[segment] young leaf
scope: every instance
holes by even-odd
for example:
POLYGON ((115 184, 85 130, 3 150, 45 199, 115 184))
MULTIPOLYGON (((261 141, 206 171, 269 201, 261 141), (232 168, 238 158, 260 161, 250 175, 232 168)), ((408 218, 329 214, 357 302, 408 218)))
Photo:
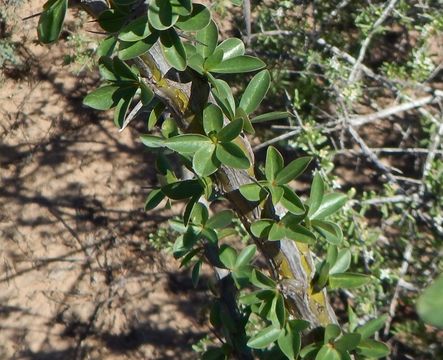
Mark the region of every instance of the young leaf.
POLYGON ((323 200, 324 193, 325 187, 324 182, 319 172, 316 172, 314 176, 310 193, 309 202, 310 200, 309 207, 308 215, 311 219, 311 215, 315 213, 317 211, 321 204, 323 200))
MULTIPOLYGON (((164 55, 169 64, 179 71, 184 71, 187 65, 186 56, 186 52, 182 42, 174 29, 169 29, 166 31, 162 31, 160 35, 161 47, 164 55)), ((164 2, 164 0, 158 0, 164 2)))
POLYGON ((141 16, 128 24, 121 29, 118 34, 118 39, 122 41, 133 42, 141 40, 147 38, 151 34, 151 30, 149 26, 148 16, 141 16))
POLYGON ((368 338, 372 336, 385 325, 387 320, 388 320, 388 315, 383 315, 375 319, 372 319, 362 326, 358 327, 356 330, 357 333, 361 335, 361 337, 363 340, 368 338))
POLYGON ((218 39, 218 29, 216 25, 213 21, 209 21, 211 22, 204 28, 196 33, 196 37, 195 38, 197 42, 196 47, 198 53, 205 58, 206 58, 213 53, 216 47, 218 39))
POLYGON ((205 6, 201 4, 196 3, 192 5, 192 10, 191 14, 184 16, 180 16, 175 26, 181 30, 186 31, 198 31, 205 28, 211 20, 211 15, 209 11, 205 6))
POLYGON ((324 196, 322 201, 320 205, 316 211, 311 211, 311 219, 323 219, 330 215, 334 213, 344 206, 347 200, 347 195, 340 193, 331 193, 324 196))
POLYGON ((220 165, 220 163, 214 154, 216 146, 212 143, 205 143, 205 145, 200 147, 195 153, 193 160, 193 168, 197 175, 203 177, 208 176, 212 174, 217 171, 217 170, 220 165))
POLYGON ((162 0, 149 0, 148 13, 149 23, 156 29, 162 31, 168 29, 173 26, 178 19, 178 15, 172 13, 172 7, 170 1, 162 0))
POLYGON ((203 125, 205 133, 208 135, 213 131, 218 132, 223 126, 223 114, 220 108, 214 104, 208 103, 203 111, 203 125))
POLYGON ((221 43, 215 48, 223 50, 223 56, 222 60, 224 61, 233 58, 243 55, 244 55, 245 51, 245 47, 243 41, 237 38, 228 38, 221 43))
POLYGON ((159 102, 153 107, 153 108, 148 118, 148 130, 152 130, 158 121, 165 108, 165 106, 163 103, 159 102))
POLYGON ((250 72, 254 71, 259 70, 265 67, 267 65, 263 61, 255 57, 250 56, 246 55, 241 55, 243 56, 238 56, 224 61, 219 64, 210 70, 211 72, 228 74, 231 73, 239 73, 250 72))
POLYGON ((284 165, 284 161, 282 156, 278 150, 274 147, 273 146, 269 146, 267 150, 267 153, 265 165, 265 175, 267 180, 271 182, 274 180, 277 173, 283 169, 284 165))
POLYGON ((231 122, 224 127, 218 132, 217 137, 218 140, 223 143, 229 142, 233 140, 239 136, 243 128, 243 120, 241 119, 236 119, 231 122))
POLYGON ((267 92, 269 88, 271 79, 270 74, 268 70, 263 70, 255 75, 249 83, 244 92, 241 99, 239 106, 248 114, 249 114, 256 110, 260 104, 267 92))
POLYGON ((279 336, 281 331, 280 329, 273 326, 270 326, 260 331, 247 342, 247 346, 248 346, 254 349, 261 349, 265 348, 278 339, 279 336))
POLYGON ((42 43, 47 44, 51 43, 57 40, 60 34, 61 30, 65 17, 68 5, 68 0, 50 0, 45 3, 43 7, 44 9, 39 19, 37 30, 39 39, 42 43))
POLYGON ((309 164, 312 158, 310 157, 302 157, 295 160, 290 163, 278 173, 275 180, 277 184, 282 185, 287 183, 293 180, 302 174, 309 164))
POLYGON ((361 274, 349 273, 336 273, 338 274, 333 274, 329 276, 329 287, 332 289, 343 288, 347 289, 356 288, 367 284, 372 281, 371 277, 366 275, 361 274))
POLYGON ((226 143, 221 143, 217 145, 216 150, 216 156, 219 161, 225 165, 235 168, 243 169, 247 169, 251 166, 248 158, 240 147, 233 143, 228 142, 226 143))
POLYGON ((197 134, 182 134, 184 135, 179 135, 165 140, 164 144, 168 148, 181 154, 193 154, 203 146, 207 146, 211 143, 210 139, 205 136, 197 134))

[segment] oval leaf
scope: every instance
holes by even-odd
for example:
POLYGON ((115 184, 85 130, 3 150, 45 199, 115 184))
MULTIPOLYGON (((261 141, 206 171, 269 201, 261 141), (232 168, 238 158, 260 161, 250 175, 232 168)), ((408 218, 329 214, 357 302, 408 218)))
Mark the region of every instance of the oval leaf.
POLYGON ((225 165, 235 168, 242 169, 247 169, 251 166, 248 158, 241 148, 235 144, 231 142, 221 143, 217 145, 216 150, 216 156, 219 161, 225 165))
POLYGON ((205 136, 197 134, 182 134, 184 135, 179 135, 168 139, 164 141, 165 146, 172 150, 177 152, 181 154, 193 154, 203 146, 207 145, 211 143, 210 139, 205 136))
POLYGON ((40 16, 38 25, 37 29, 39 40, 43 43, 48 44, 53 42, 57 40, 60 34, 63 23, 65 18, 68 5, 68 0, 50 0, 44 4, 44 10, 40 16))
POLYGON ((208 176, 212 174, 217 171, 218 167, 220 166, 220 162, 216 159, 214 155, 215 149, 215 145, 212 143, 206 143, 205 145, 200 147, 196 152, 193 158, 193 168, 197 175, 203 177, 208 176))
POLYGON ((240 118, 232 121, 220 130, 217 135, 217 139, 221 142, 224 143, 229 142, 233 140, 239 136, 243 128, 243 119, 240 118))
POLYGON ((281 331, 280 329, 273 326, 269 326, 259 332, 254 336, 247 342, 247 346, 248 346, 255 349, 261 349, 265 348, 278 339, 279 336, 281 331))
POLYGON ((223 56, 222 60, 224 61, 233 58, 244 55, 245 51, 245 46, 242 40, 241 40, 237 38, 230 38, 223 41, 223 42, 218 45, 216 49, 220 49, 223 50, 223 56))
POLYGON ((329 286, 331 289, 344 288, 348 289, 355 288, 368 284, 372 281, 371 277, 366 275, 361 274, 349 273, 338 273, 329 276, 329 286))
POLYGON ((218 39, 218 29, 216 25, 213 21, 209 21, 211 22, 204 28, 196 33, 196 42, 197 40, 196 48, 198 53, 205 58, 206 58, 213 53, 216 47, 218 39))
POLYGON ((443 328, 443 275, 442 275, 433 282, 430 287, 427 288, 419 298, 417 304, 417 309, 418 313, 423 320, 428 323, 438 327, 443 328))
POLYGON ((172 7, 170 1, 166 0, 149 0, 148 13, 149 22, 156 30, 165 30, 173 26, 178 19, 178 15, 172 13, 172 7))
POLYGON ((210 70, 211 72, 220 73, 239 73, 250 72, 258 70, 263 68, 267 65, 263 61, 255 57, 250 56, 246 55, 235 57, 224 61, 219 64, 210 70))
POLYGON ((278 150, 274 147, 273 146, 269 146, 267 150, 267 153, 265 165, 265 173, 266 179, 270 182, 274 180, 278 172, 282 170, 284 166, 284 161, 282 156, 278 150))
POLYGON ((179 71, 184 71, 187 65, 186 52, 183 44, 181 40, 174 29, 170 29, 166 31, 162 31, 160 35, 161 47, 164 55, 169 64, 179 71))
POLYGON ((136 19, 125 26, 119 31, 118 35, 118 39, 123 41, 132 42, 138 41, 143 39, 147 37, 152 33, 149 25, 149 21, 147 16, 143 16, 136 19))
POLYGON ((271 79, 270 74, 268 70, 263 70, 255 75, 249 83, 244 92, 241 99, 239 106, 248 114, 249 114, 256 110, 265 96, 269 88, 271 79))
POLYGON ((277 184, 282 185, 287 183, 293 180, 302 174, 309 164, 312 158, 310 157, 302 157, 295 160, 290 163, 278 173, 275 180, 277 184))
POLYGON ((337 211, 345 205, 347 200, 347 195, 340 193, 331 193, 324 196, 322 201, 320 205, 316 211, 312 212, 311 219, 323 219, 337 211))
POLYGON ((209 24, 211 20, 211 15, 208 9, 203 5, 197 3, 192 5, 192 13, 186 16, 181 16, 175 25, 180 29, 184 31, 198 31, 205 28, 209 24))

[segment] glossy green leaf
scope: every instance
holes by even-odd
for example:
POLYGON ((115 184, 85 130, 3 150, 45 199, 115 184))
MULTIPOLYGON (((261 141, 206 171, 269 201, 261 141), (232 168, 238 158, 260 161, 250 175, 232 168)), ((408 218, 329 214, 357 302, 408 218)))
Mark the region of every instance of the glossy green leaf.
POLYGON ((279 187, 283 189, 283 194, 280 200, 280 203, 290 212, 296 215, 301 215, 305 214, 305 208, 302 202, 295 192, 288 186, 287 185, 283 185, 279 187))
POLYGON ((255 130, 248 116, 244 110, 242 108, 238 107, 237 109, 236 107, 235 119, 240 118, 244 119, 243 120, 243 129, 246 133, 251 134, 255 134, 255 130))
MULTIPOLYGON (((193 7, 192 0, 169 0, 171 4, 173 13, 182 16, 186 16, 190 15, 193 9, 193 7)), ((196 5, 198 4, 194 4, 194 6, 196 5)))
POLYGON ((127 21, 127 14, 117 10, 113 9, 109 9, 102 12, 98 17, 98 21, 102 29, 111 33, 118 32, 127 21))
POLYGON ((296 358, 300 350, 301 344, 301 338, 299 332, 293 330, 288 324, 281 332, 278 338, 277 342, 280 349, 289 360, 292 360, 296 358))
POLYGON ((340 193, 331 193, 324 196, 322 202, 319 207, 315 212, 311 212, 311 218, 316 219, 323 219, 337 211, 345 205, 347 200, 347 195, 340 193))
POLYGON ((97 55, 101 57, 105 56, 106 57, 111 57, 113 53, 117 43, 117 39, 113 36, 108 36, 108 37, 104 39, 101 41, 97 50, 97 55))
POLYGON ((171 199, 176 200, 180 200, 190 198, 202 194, 203 189, 200 183, 196 180, 184 180, 169 184, 162 187, 162 191, 171 199))
POLYGON ((138 89, 135 87, 130 87, 126 89, 125 93, 122 98, 118 101, 117 105, 114 111, 114 122, 116 126, 120 129, 121 129, 123 125, 130 105, 132 101, 132 99, 138 89))
POLYGON ((220 260, 226 268, 230 269, 234 269, 237 258, 237 254, 236 250, 228 245, 225 244, 220 247, 219 254, 219 258, 220 260))
POLYGON ((163 121, 161 128, 161 132, 165 139, 166 138, 170 138, 178 135, 178 128, 175 120, 169 117, 163 121))
POLYGON ((210 228, 217 229, 223 228, 231 224, 234 214, 231 210, 225 210, 218 212, 211 217, 208 221, 206 225, 206 227, 210 228))
POLYGON ((205 225, 208 219, 209 215, 207 207, 203 204, 199 202, 196 202, 193 207, 190 216, 191 220, 193 224, 201 225, 205 225))
POLYGON ((342 273, 346 271, 349 267, 351 262, 351 253, 349 249, 342 249, 338 251, 336 259, 333 265, 330 270, 330 274, 342 273))
POLYGON ((371 277, 366 275, 361 274, 349 273, 337 273, 329 276, 329 287, 332 289, 343 288, 347 289, 356 288, 367 284, 372 281, 371 277))
POLYGON ((255 124, 256 123, 260 123, 270 121, 287 119, 291 115, 287 112, 270 112, 260 115, 259 115, 251 119, 251 122, 255 124))
POLYGON ((184 135, 179 135, 165 140, 164 144, 168 148, 181 154, 193 154, 202 147, 206 146, 212 143, 208 137, 202 135, 196 134, 182 134, 184 135))
POLYGON ((324 193, 325 189, 325 185, 323 180, 319 172, 316 172, 312 183, 309 200, 309 207, 308 216, 311 217, 319 208, 323 200, 324 193))
POLYGON ((204 69, 203 66, 204 62, 204 58, 199 54, 191 54, 193 55, 188 54, 187 46, 185 46, 186 51, 188 58, 187 63, 189 67, 201 75, 205 74, 204 73, 204 69))
POLYGON ((149 24, 156 29, 162 31, 168 29, 175 24, 178 19, 178 14, 173 14, 171 5, 170 1, 166 0, 149 0, 148 12, 149 24))
POLYGON ((222 61, 223 55, 223 51, 220 49, 215 49, 215 50, 206 60, 203 67, 205 72, 209 71, 213 68, 217 66, 222 61))
POLYGON ((140 95, 142 103, 145 106, 149 105, 154 98, 155 94, 154 93, 149 86, 148 86, 143 82, 141 83, 140 84, 140 89, 141 93, 140 95))
POLYGON ((290 163, 278 173, 275 180, 277 184, 282 185, 287 183, 293 180, 303 173, 309 164, 312 158, 310 157, 302 157, 295 160, 290 163))
POLYGON ((271 194, 272 199, 272 203, 275 205, 279 203, 282 198, 284 193, 284 189, 280 186, 269 185, 267 187, 271 194))
POLYGON ((323 220, 311 220, 311 224, 317 232, 321 234, 329 243, 334 245, 338 245, 342 242, 343 238, 343 234, 341 228, 336 224, 332 222, 323 220))
POLYGON ((242 55, 234 58, 228 59, 222 62, 216 66, 211 69, 211 72, 228 74, 233 73, 239 73, 250 72, 254 71, 259 70, 265 67, 267 65, 263 61, 255 57, 250 56, 246 55, 242 55))
POLYGON ((141 40, 147 38, 152 33, 149 25, 148 16, 141 16, 128 24, 121 29, 118 34, 118 39, 124 41, 129 42, 133 42, 141 40))
MULTIPOLYGON (((169 64, 179 71, 184 71, 187 65, 186 58, 186 52, 183 44, 181 40, 174 29, 169 29, 169 30, 161 32, 160 37, 161 47, 164 55, 169 64)), ((165 1, 161 0, 159 1, 165 1)))
POLYGON ((230 86, 223 80, 214 78, 211 82, 214 87, 212 90, 212 92, 218 104, 229 119, 233 120, 235 113, 235 101, 230 86))
POLYGON ((220 108, 213 104, 207 104, 203 112, 203 125, 205 133, 208 135, 213 131, 218 132, 223 126, 223 114, 220 108))
POLYGON ((425 322, 440 328, 443 328, 443 275, 440 275, 423 293, 419 298, 417 304, 417 311, 420 316, 425 322))
POLYGON ((283 223, 281 222, 277 222, 279 223, 273 223, 269 231, 268 238, 269 241, 277 241, 282 240, 285 238, 286 234, 286 229, 283 223))
POLYGON ((113 68, 115 72, 115 75, 119 77, 119 79, 124 80, 131 80, 137 83, 138 83, 138 77, 137 75, 127 64, 117 57, 113 57, 113 68))
POLYGON ((366 339, 372 336, 378 331, 385 326, 386 323, 388 319, 388 315, 383 315, 379 317, 371 320, 356 329, 356 332, 361 335, 361 339, 366 339))
POLYGON ((139 138, 141 138, 142 143, 146 146, 150 148, 156 148, 163 147, 164 145, 164 139, 157 136, 149 135, 143 135, 139 138))
POLYGON ((197 4, 193 4, 191 14, 184 16, 180 16, 176 24, 175 24, 180 30, 187 31, 198 31, 203 29, 210 23, 211 19, 211 15, 209 10, 204 5, 196 3, 197 4))
POLYGON ((266 190, 261 186, 260 185, 255 183, 251 183, 251 184, 242 185, 239 189, 240 192, 245 199, 249 201, 260 201, 264 199, 268 194, 266 190))
POLYGON ((286 237, 294 241, 303 243, 312 244, 316 241, 316 238, 314 234, 305 227, 301 225, 297 224, 286 224, 285 227, 285 233, 286 237))
POLYGON ((216 47, 218 40, 218 29, 216 25, 213 21, 209 21, 211 22, 204 28, 196 33, 196 37, 195 38, 197 42, 196 46, 197 52, 205 58, 206 58, 213 53, 216 47))
POLYGON ((232 121, 222 128, 217 134, 217 138, 220 142, 224 143, 229 142, 233 140, 239 136, 243 128, 243 120, 241 119, 237 119, 232 121))
POLYGON ((345 334, 338 339, 335 343, 335 345, 336 349, 342 352, 351 351, 355 349, 358 345, 359 344, 361 339, 361 335, 360 334, 352 333, 347 333, 349 334, 345 334))
POLYGON ((250 280, 253 285, 261 289, 268 290, 272 289, 273 290, 275 289, 276 285, 276 283, 270 278, 258 270, 254 269, 252 272, 250 280))
POLYGON ((83 104, 98 110, 107 110, 117 105, 118 101, 120 98, 116 96, 117 92, 119 91, 120 87, 115 85, 106 85, 95 90, 87 95, 83 100, 83 104))
POLYGON ((121 60, 127 60, 132 59, 145 53, 155 44, 158 39, 158 33, 156 32, 141 40, 134 42, 128 42, 120 41, 118 49, 118 55, 121 60))
POLYGON ((221 143, 217 145, 216 150, 216 156, 219 161, 225 165, 235 168, 242 169, 248 169, 250 165, 249 159, 240 147, 233 143, 229 142, 225 143, 221 143))
POLYGON ((57 40, 60 34, 66 14, 68 4, 68 0, 49 0, 44 4, 43 9, 44 9, 40 16, 38 25, 37 29, 39 40, 43 43, 48 44, 53 42, 57 40))
POLYGON ((369 339, 366 339, 361 341, 357 348, 357 353, 366 357, 371 358, 381 358, 387 356, 390 352, 389 347, 385 344, 381 342, 369 339))
POLYGON ((158 206, 165 196, 161 189, 153 189, 149 194, 145 202, 144 210, 147 211, 151 210, 158 206))
POLYGON ((238 256, 234 267, 238 268, 249 264, 249 263, 254 256, 256 252, 256 246, 254 245, 249 245, 242 250, 238 256))
POLYGON ((256 221, 252 223, 250 229, 253 235, 257 237, 258 238, 267 239, 272 226, 274 223, 274 221, 269 219, 262 219, 256 221))
POLYGON ((245 46, 242 40, 237 38, 228 38, 218 45, 217 48, 223 50, 223 56, 222 60, 226 60, 240 56, 244 55, 245 53, 245 46))
POLYGON ((322 346, 320 350, 317 354, 315 358, 315 360, 341 360, 340 354, 339 354, 337 350, 333 348, 330 344, 327 344, 322 346))
POLYGON ((278 150, 274 147, 273 146, 269 146, 267 150, 267 153, 265 165, 265 175, 267 180, 272 182, 275 178, 278 172, 282 170, 284 166, 284 161, 282 156, 278 150))
POLYGON ((249 83, 245 90, 243 94, 239 105, 248 115, 257 109, 265 96, 269 88, 271 80, 270 74, 268 70, 263 70, 255 75, 249 83))
POLYGON ((284 300, 283 296, 279 293, 277 293, 274 297, 272 303, 270 315, 270 319, 274 326, 279 327, 280 329, 284 326, 286 319, 286 312, 284 300))
POLYGON ((271 344, 278 339, 279 336, 281 331, 280 329, 273 326, 270 326, 260 331, 247 342, 247 346, 254 349, 263 349, 267 347, 271 344))
POLYGON ((202 264, 202 261, 197 261, 192 270, 192 274, 191 277, 193 285, 196 288, 198 284, 200 276, 200 272, 202 264))
POLYGON ((197 175, 203 177, 208 176, 216 172, 221 163, 218 160, 214 155, 216 146, 212 143, 206 143, 202 146, 195 152, 193 159, 193 168, 197 175))

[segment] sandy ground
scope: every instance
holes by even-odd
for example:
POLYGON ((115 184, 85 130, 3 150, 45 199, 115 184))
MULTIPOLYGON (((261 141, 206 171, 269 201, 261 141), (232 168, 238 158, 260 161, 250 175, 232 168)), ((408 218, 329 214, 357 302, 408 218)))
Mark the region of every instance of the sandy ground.
MULTIPOLYGON (((163 211, 146 214, 143 210, 143 203, 149 187, 154 185, 153 158, 138 140, 138 132, 135 128, 119 134, 113 124, 111 114, 92 111, 81 105, 81 98, 96 84, 91 80, 85 81, 85 73, 76 76, 69 67, 63 66, 63 41, 48 48, 35 44, 36 19, 25 22, 18 36, 25 41, 29 73, 18 79, 3 75, 0 84, 0 354, 1 359, 180 359, 196 358, 190 346, 203 336, 205 328, 196 321, 204 293, 194 292, 187 274, 172 273, 179 265, 166 254, 160 254, 150 249, 147 241, 148 233, 157 231, 154 225, 163 222, 167 213, 163 211)), ((25 15, 36 12, 39 1, 32 1, 21 8, 25 15)))

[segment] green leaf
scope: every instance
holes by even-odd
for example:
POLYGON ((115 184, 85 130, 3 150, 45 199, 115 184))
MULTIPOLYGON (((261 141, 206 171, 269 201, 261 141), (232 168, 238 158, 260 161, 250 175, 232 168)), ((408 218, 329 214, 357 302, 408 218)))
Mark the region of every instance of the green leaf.
POLYGON ((286 318, 286 312, 284 300, 283 296, 279 293, 277 293, 274 297, 272 304, 270 315, 270 320, 272 321, 273 325, 280 328, 281 329, 284 325, 286 318))
POLYGON ((251 260, 254 256, 256 252, 256 246, 254 245, 249 245, 242 250, 238 256, 235 264, 235 268, 239 268, 243 266, 248 265, 251 260))
POLYGON ((156 29, 162 31, 168 29, 175 24, 178 19, 178 15, 172 13, 172 7, 170 1, 166 0, 149 0, 148 12, 149 24, 156 29))
POLYGON ((219 49, 216 49, 206 60, 204 63, 203 67, 205 72, 209 71, 214 67, 218 65, 222 60, 223 56, 223 51, 219 49))
POLYGON ((212 92, 218 104, 229 119, 233 120, 235 113, 235 101, 230 87, 225 81, 220 79, 216 79, 210 76, 211 82, 214 87, 212 90, 212 92))
POLYGON ((192 166, 197 175, 203 177, 208 176, 216 172, 221 163, 218 160, 215 156, 215 150, 216 146, 212 143, 206 143, 198 149, 195 153, 192 166))
POLYGON ((422 294, 419 298, 417 302, 417 310, 419 315, 425 322, 440 328, 443 328, 443 275, 440 275, 422 294))
POLYGON ((149 105, 154 98, 155 95, 151 88, 147 86, 144 82, 141 82, 140 85, 141 95, 140 95, 142 103, 145 106, 149 105))
POLYGON ((191 275, 193 285, 195 289, 197 287, 199 280, 201 267, 202 265, 202 261, 197 261, 192 270, 192 277, 191 275))
POLYGON ((103 11, 98 17, 98 21, 101 27, 106 31, 113 33, 118 32, 121 28, 127 21, 127 14, 117 10, 112 9, 108 9, 103 11))
POLYGON ((317 343, 312 343, 302 348, 299 354, 302 359, 307 358, 311 360, 313 357, 312 355, 316 353, 320 350, 321 346, 321 344, 317 343))
POLYGON ((133 42, 138 41, 144 39, 149 36, 152 32, 149 26, 148 16, 141 16, 128 24, 121 29, 118 34, 118 39, 124 41, 129 42, 133 42))
POLYGON ((117 57, 113 57, 113 66, 115 73, 115 74, 119 79, 133 81, 138 83, 138 77, 127 64, 117 57))
POLYGON ((251 224, 250 231, 251 229, 252 234, 258 238, 267 239, 272 226, 274 223, 274 221, 269 219, 260 219, 262 220, 258 220, 251 224))
POLYGON ((269 121, 287 119, 291 115, 287 112, 270 112, 260 115, 259 115, 251 119, 252 124, 253 123, 260 123, 269 121))
MULTIPOLYGON (((170 29, 166 31, 162 31, 160 35, 161 47, 164 55, 169 64, 179 71, 184 71, 187 65, 186 56, 186 52, 183 44, 181 40, 174 29, 170 29)), ((165 0, 158 0, 163 1, 165 0)))
POLYGON ((243 129, 246 133, 251 134, 255 134, 255 130, 250 121, 248 116, 244 110, 242 108, 238 107, 237 109, 236 107, 235 119, 240 118, 242 118, 244 123, 243 125, 243 129))
POLYGON ((359 287, 367 284, 372 281, 371 277, 366 275, 361 274, 349 273, 337 273, 329 276, 329 286, 331 289, 344 288, 350 289, 359 287))
POLYGON ((185 44, 186 53, 187 53, 188 58, 187 63, 189 67, 201 75, 205 74, 204 73, 203 65, 204 63, 204 59, 200 54, 196 54, 190 55, 188 51, 189 46, 186 46, 189 44, 185 44))
POLYGON ((165 196, 161 189, 153 189, 149 194, 145 202, 144 210, 147 211, 151 210, 158 206, 165 196))
POLYGON ((278 173, 275 180, 277 184, 282 185, 287 183, 293 180, 303 173, 311 161, 311 157, 302 157, 295 160, 290 163, 278 173))
POLYGON ((48 0, 44 5, 44 9, 40 17, 37 29, 39 40, 43 43, 48 44, 53 42, 57 40, 60 34, 66 14, 68 5, 68 0, 48 0))
POLYGON ((220 260, 226 267, 227 268, 231 270, 235 268, 235 264, 237 259, 237 254, 236 250, 228 245, 224 244, 220 247, 219 254, 219 258, 220 260))
POLYGON ((159 102, 154 106, 148 118, 148 130, 152 130, 158 121, 165 108, 165 106, 163 103, 159 102))
POLYGON ((193 154, 203 146, 206 146, 212 143, 208 137, 202 135, 196 134, 182 134, 184 135, 179 135, 165 140, 164 144, 168 148, 181 154, 193 154))
POLYGON ((208 135, 213 131, 218 132, 223 126, 223 114, 220 108, 214 104, 208 103, 203 111, 203 125, 205 133, 208 135))
POLYGON ((210 70, 211 72, 228 74, 233 73, 239 73, 250 72, 258 70, 263 68, 267 65, 263 61, 255 57, 250 56, 246 55, 241 55, 243 56, 238 56, 224 61, 219 64, 210 70))
POLYGON ((204 28, 196 33, 195 39, 197 42, 196 46, 197 52, 205 58, 206 58, 213 53, 216 47, 218 39, 218 29, 214 21, 210 21, 210 23, 204 28))
POLYGON ((314 234, 305 227, 301 225, 297 224, 287 224, 285 227, 285 233, 286 237, 294 241, 303 243, 312 244, 316 241, 316 238, 314 234))
POLYGON ((341 332, 341 330, 339 326, 335 324, 328 324, 325 329, 324 338, 324 344, 326 344, 340 336, 341 332))
POLYGON ((237 38, 228 38, 218 45, 216 49, 220 49, 223 50, 223 56, 222 60, 224 61, 233 58, 243 55, 244 55, 245 51, 245 47, 243 41, 237 38))
POLYGON ((283 169, 284 165, 284 161, 282 156, 278 150, 274 147, 273 146, 269 146, 267 150, 267 153, 265 165, 265 175, 267 180, 271 182, 274 180, 277 173, 283 169))
POLYGON ((101 57, 105 56, 109 57, 113 54, 115 47, 117 43, 117 39, 113 36, 109 36, 101 41, 97 50, 97 55, 101 57))
POLYGON ((200 183, 196 180, 184 180, 169 184, 162 187, 162 191, 171 199, 176 200, 180 200, 190 198, 203 193, 203 189, 200 183))
POLYGON ((208 241, 214 245, 216 245, 218 242, 218 237, 216 232, 212 229, 207 228, 203 228, 202 230, 202 234, 208 241))
POLYGON ((375 319, 372 319, 362 326, 358 327, 356 330, 357 333, 361 335, 361 337, 363 340, 368 338, 372 336, 378 331, 385 326, 386 323, 388 319, 388 315, 385 314, 375 319))
POLYGON ((219 143, 216 148, 216 156, 219 161, 225 165, 235 168, 242 169, 247 169, 251 166, 248 158, 240 147, 233 143, 228 142, 226 143, 219 143))
POLYGON ((277 222, 279 223, 273 223, 269 231, 268 238, 269 241, 277 241, 282 240, 285 238, 286 234, 286 229, 283 223, 281 222, 277 222))
POLYGON ((264 199, 268 194, 268 192, 263 187, 256 183, 252 183, 250 184, 242 185, 239 189, 239 191, 244 198, 249 201, 260 201, 264 199))
POLYGON ((132 86, 124 89, 121 89, 123 94, 116 107, 114 111, 114 122, 117 127, 121 129, 125 120, 127 112, 132 101, 132 99, 135 94, 137 90, 137 87, 132 86))
POLYGON ((309 216, 313 219, 323 219, 337 211, 345 205, 347 200, 347 195, 340 193, 331 193, 324 196, 321 204, 317 210, 310 213, 313 215, 309 216))
POLYGON ((309 200, 309 208, 308 215, 309 217, 317 211, 321 204, 322 203, 324 194, 325 186, 324 182, 319 172, 316 172, 312 183, 309 200))
POLYGON ((156 32, 141 40, 134 42, 128 42, 120 41, 118 51, 118 55, 121 60, 127 60, 132 59, 145 53, 155 44, 158 39, 158 33, 156 32))
POLYGON ((268 277, 258 270, 254 269, 251 274, 251 276, 250 280, 253 285, 261 289, 268 290, 274 290, 276 286, 276 284, 272 279, 268 277))
POLYGON ((143 135, 139 138, 141 138, 142 143, 146 146, 150 148, 156 148, 163 147, 164 145, 164 139, 156 136, 150 135, 143 135))
POLYGON ((267 187, 271 194, 272 198, 272 203, 275 205, 279 203, 283 196, 284 192, 284 191, 283 187, 279 186, 269 185, 267 187))
POLYGON ((317 232, 321 234, 329 243, 334 245, 338 245, 342 242, 343 238, 343 234, 340 227, 334 223, 329 221, 321 220, 311 220, 311 224, 317 232))
POLYGON ((247 342, 247 346, 254 349, 263 349, 267 347, 271 344, 278 339, 279 336, 281 331, 280 329, 273 326, 270 326, 260 331, 247 342))
POLYGON ((347 333, 349 334, 345 334, 341 337, 335 342, 335 346, 338 350, 342 352, 351 351, 355 349, 358 345, 359 344, 361 339, 361 335, 360 334, 352 333, 347 333))
POLYGON ((198 225, 203 225, 203 227, 208 219, 209 215, 207 207, 203 204, 199 202, 196 202, 193 207, 190 216, 192 223, 198 225))
POLYGON ((233 140, 239 136, 243 128, 243 120, 241 119, 237 119, 232 121, 220 130, 217 134, 217 138, 220 142, 224 143, 229 142, 233 140))
POLYGON ((289 324, 280 332, 277 342, 281 351, 282 351, 289 360, 292 360, 296 358, 300 350, 301 344, 301 338, 299 332, 293 330, 289 324))
POLYGON ((338 251, 337 257, 333 265, 330 270, 330 274, 342 273, 346 271, 349 267, 351 262, 351 253, 349 249, 342 249, 338 251))
POLYGON ((249 83, 244 92, 241 99, 239 106, 248 114, 249 114, 256 110, 262 101, 266 94, 269 88, 271 79, 270 74, 268 70, 263 70, 255 75, 249 83))
POLYGON ((380 358, 389 355, 390 351, 389 347, 385 344, 384 343, 369 339, 364 339, 366 340, 361 341, 357 348, 357 353, 363 356, 371 358, 380 358))
MULTIPOLYGON (((191 14, 193 7, 192 0, 169 0, 171 4, 173 13, 182 16, 187 16, 191 14)), ((194 6, 196 5, 198 4, 194 4, 194 6)))
POLYGON ((175 120, 169 117, 163 121, 163 123, 161 127, 161 131, 162 135, 166 138, 169 138, 178 135, 178 128, 176 123, 175 120))
POLYGON ((231 210, 224 210, 220 212, 218 212, 209 219, 206 225, 207 229, 208 228, 218 229, 226 227, 231 224, 234 214, 231 210))
POLYGON ((120 87, 115 85, 106 85, 95 90, 87 95, 83 100, 83 104, 92 108, 99 110, 107 110, 111 108, 116 106, 120 98, 116 96, 117 93, 120 87))
POLYGON ((302 202, 298 196, 297 196, 293 190, 286 185, 283 185, 279 187, 283 189, 283 194, 280 200, 280 203, 290 212, 296 215, 304 215, 305 213, 305 208, 302 202))
POLYGON ((191 14, 184 16, 180 16, 176 24, 175 24, 180 30, 187 31, 198 31, 203 29, 210 23, 211 19, 211 15, 209 10, 204 5, 196 3, 197 4, 193 4, 191 14))
POLYGON ((340 354, 329 344, 325 344, 327 345, 323 345, 315 358, 315 360, 341 360, 340 354))

